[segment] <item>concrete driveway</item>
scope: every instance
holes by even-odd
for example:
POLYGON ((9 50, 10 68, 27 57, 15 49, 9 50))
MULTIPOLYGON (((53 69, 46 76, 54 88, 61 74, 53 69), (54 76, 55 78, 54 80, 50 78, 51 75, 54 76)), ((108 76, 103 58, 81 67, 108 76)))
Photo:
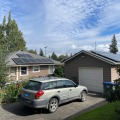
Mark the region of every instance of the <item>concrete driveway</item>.
POLYGON ((78 100, 70 102, 66 104, 59 106, 58 110, 54 113, 48 113, 48 111, 44 109, 37 109, 27 108, 22 105, 19 103, 18 102, 14 103, 13 103, 6 105, 0 107, 0 120, 61 120, 70 119, 74 116, 78 114, 80 114, 84 112, 95 108, 104 104, 105 104, 105 101, 100 94, 93 93, 89 93, 86 101, 84 102, 79 102, 78 100))

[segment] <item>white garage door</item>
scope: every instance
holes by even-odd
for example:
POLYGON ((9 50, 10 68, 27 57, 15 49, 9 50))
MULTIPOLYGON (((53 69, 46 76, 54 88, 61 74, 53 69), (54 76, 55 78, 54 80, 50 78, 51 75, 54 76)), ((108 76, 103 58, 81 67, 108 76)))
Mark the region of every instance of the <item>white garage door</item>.
POLYGON ((83 85, 87 87, 89 91, 100 92, 102 93, 103 91, 103 68, 79 68, 79 82, 82 86, 83 85))

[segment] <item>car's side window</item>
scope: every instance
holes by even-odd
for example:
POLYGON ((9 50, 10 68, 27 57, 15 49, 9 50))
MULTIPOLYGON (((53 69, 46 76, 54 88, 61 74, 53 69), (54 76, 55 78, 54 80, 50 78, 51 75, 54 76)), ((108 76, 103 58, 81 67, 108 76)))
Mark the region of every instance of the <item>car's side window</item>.
POLYGON ((66 84, 64 80, 61 80, 57 81, 57 88, 66 88, 66 84))
POLYGON ((49 82, 43 83, 42 88, 42 90, 45 90, 56 89, 57 85, 56 81, 52 81, 54 82, 49 82))
POLYGON ((75 87, 75 84, 71 81, 67 80, 65 81, 66 83, 66 87, 75 87))

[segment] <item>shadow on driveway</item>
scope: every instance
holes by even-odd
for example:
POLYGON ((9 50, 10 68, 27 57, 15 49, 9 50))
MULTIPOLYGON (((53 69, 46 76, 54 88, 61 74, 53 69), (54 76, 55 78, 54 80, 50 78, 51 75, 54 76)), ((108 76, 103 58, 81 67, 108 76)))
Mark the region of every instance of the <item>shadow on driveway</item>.
POLYGON ((91 91, 88 95, 88 100, 85 102, 81 102, 81 106, 79 103, 80 103, 79 100, 72 101, 64 104, 60 105, 58 109, 55 113, 50 114, 48 111, 49 110, 43 109, 36 109, 23 106, 22 104, 18 102, 12 103, 5 105, 2 106, 2 107, 4 110, 9 112, 18 116, 29 116, 37 114, 40 114, 50 119, 51 116, 54 117, 59 115, 59 113, 61 117, 62 113, 64 117, 65 119, 66 117, 68 118, 66 119, 70 118, 70 117, 72 118, 71 114, 72 116, 72 112, 76 115, 78 115, 79 114, 95 108, 98 106, 103 105, 101 104, 105 103, 104 98, 102 101, 101 99, 104 97, 100 97, 104 95, 96 93, 91 93, 91 91), (68 117, 67 117, 68 114, 68 112, 70 112, 69 115, 69 117, 68 117), (93 103, 93 101, 98 101, 95 103, 93 103), (76 114, 74 111, 75 108, 76 114), (99 98, 100 100, 99 102, 98 100, 99 98), (76 106, 80 106, 80 110, 79 107, 76 106), (67 110, 69 111, 66 111, 65 111, 64 110, 67 110), (96 99, 97 97, 98 99, 96 99), (63 112, 64 111, 64 113, 64 115, 63 112))

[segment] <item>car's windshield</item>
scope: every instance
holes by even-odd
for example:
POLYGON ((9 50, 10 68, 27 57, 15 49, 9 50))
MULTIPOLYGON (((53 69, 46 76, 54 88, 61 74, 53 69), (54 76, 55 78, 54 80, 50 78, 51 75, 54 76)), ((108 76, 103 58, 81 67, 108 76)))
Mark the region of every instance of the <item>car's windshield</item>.
POLYGON ((30 80, 25 86, 24 88, 26 89, 33 90, 40 90, 41 84, 41 83, 36 81, 32 81, 30 80))

